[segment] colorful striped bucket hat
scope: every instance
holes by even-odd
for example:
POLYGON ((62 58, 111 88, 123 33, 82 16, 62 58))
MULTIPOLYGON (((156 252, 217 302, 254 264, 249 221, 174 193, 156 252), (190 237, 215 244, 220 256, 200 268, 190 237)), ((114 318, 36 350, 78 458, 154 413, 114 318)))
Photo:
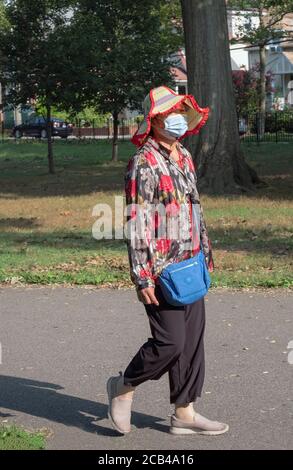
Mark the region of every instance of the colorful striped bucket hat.
POLYGON ((151 119, 159 114, 163 116, 180 107, 182 103, 187 104, 188 131, 177 140, 180 140, 191 134, 197 134, 202 126, 206 123, 209 113, 209 107, 201 108, 198 104, 193 96, 188 94, 184 95, 177 94, 176 92, 166 86, 161 86, 151 89, 145 98, 143 103, 144 115, 144 119, 131 139, 132 143, 137 146, 141 146, 144 142, 149 134, 151 129, 151 119))

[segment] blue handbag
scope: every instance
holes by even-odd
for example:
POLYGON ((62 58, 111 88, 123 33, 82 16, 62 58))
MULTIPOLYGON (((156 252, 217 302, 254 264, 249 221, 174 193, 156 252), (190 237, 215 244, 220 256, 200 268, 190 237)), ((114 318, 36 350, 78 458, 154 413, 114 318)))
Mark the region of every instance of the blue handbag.
POLYGON ((207 294, 211 281, 204 254, 202 248, 195 256, 177 263, 172 263, 164 268, 158 278, 159 284, 166 300, 172 305, 180 306, 192 303, 198 300, 207 294))

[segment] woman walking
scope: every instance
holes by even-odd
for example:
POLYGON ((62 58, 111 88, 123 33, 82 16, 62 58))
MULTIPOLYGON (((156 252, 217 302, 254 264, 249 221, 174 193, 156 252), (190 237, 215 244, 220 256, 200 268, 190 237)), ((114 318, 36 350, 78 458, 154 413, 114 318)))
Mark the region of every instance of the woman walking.
POLYGON ((217 435, 226 432, 230 428, 227 424, 211 420, 194 411, 193 403, 201 396, 205 372, 204 346, 205 312, 204 297, 187 305, 174 305, 168 302, 164 295, 158 280, 163 268, 173 263, 177 263, 196 255, 202 247, 208 271, 213 271, 214 265, 211 246, 196 185, 197 179, 192 157, 180 142, 185 136, 198 133, 208 118, 209 109, 199 107, 192 95, 179 95, 164 85, 151 90, 144 100, 144 119, 131 141, 138 147, 137 152, 129 160, 125 175, 125 191, 127 208, 131 210, 127 217, 131 235, 127 239, 127 243, 131 280, 135 284, 138 298, 143 304, 148 318, 152 335, 139 349, 125 369, 124 373, 108 378, 107 385, 109 404, 108 415, 115 429, 122 434, 131 432, 131 407, 135 388, 147 380, 158 380, 165 372, 169 375, 170 402, 175 408, 171 418, 170 432, 174 434, 196 434, 217 435), (149 211, 145 207, 151 207, 160 203, 164 208, 164 218, 160 213, 149 211), (139 230, 139 209, 144 207, 142 220, 145 222, 142 235, 139 230), (167 235, 161 236, 167 224, 168 230, 167 235), (182 219, 182 207, 185 207, 185 215, 182 219))

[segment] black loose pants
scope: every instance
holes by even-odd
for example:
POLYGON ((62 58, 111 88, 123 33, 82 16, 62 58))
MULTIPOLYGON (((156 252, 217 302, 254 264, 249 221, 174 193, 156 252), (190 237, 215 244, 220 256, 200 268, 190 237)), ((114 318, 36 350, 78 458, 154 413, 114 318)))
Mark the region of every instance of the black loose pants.
POLYGON ((155 294, 159 302, 159 306, 152 304, 144 304, 149 320, 152 335, 139 349, 124 371, 124 384, 136 386, 148 380, 158 380, 164 373, 168 372, 170 393, 170 403, 181 404, 193 402, 201 395, 204 380, 205 370, 204 343, 205 317, 205 304, 204 297, 193 303, 183 306, 173 306, 166 301, 158 283, 155 288, 155 294))

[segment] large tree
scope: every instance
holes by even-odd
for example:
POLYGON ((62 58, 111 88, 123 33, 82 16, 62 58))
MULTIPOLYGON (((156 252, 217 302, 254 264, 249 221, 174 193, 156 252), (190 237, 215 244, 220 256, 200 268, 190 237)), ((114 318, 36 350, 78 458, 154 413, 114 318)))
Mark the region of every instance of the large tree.
POLYGON ((240 144, 235 99, 233 88, 228 33, 226 6, 225 0, 207 0, 203 1, 181 0, 185 38, 189 92, 194 94, 200 105, 210 107, 210 116, 207 124, 201 130, 197 138, 193 144, 189 143, 196 162, 200 188, 211 194, 238 193, 254 190, 254 183, 261 183, 253 168, 249 167, 245 160, 240 144))
POLYGON ((69 108, 74 106, 77 110, 81 108, 84 98, 85 86, 88 82, 88 77, 97 62, 99 47, 99 42, 93 42, 92 34, 88 43, 88 36, 94 26, 96 41, 97 39, 97 24, 93 25, 90 21, 83 25, 79 23, 80 29, 72 26, 71 21, 76 1, 63 0, 12 0, 7 4, 6 12, 10 25, 9 30, 0 34, 0 79, 9 92, 6 96, 7 103, 17 106, 29 104, 33 98, 45 111, 47 126, 48 154, 49 173, 55 173, 54 165, 52 139, 52 106, 63 108, 69 108), (90 41, 91 48, 86 47, 90 41))

